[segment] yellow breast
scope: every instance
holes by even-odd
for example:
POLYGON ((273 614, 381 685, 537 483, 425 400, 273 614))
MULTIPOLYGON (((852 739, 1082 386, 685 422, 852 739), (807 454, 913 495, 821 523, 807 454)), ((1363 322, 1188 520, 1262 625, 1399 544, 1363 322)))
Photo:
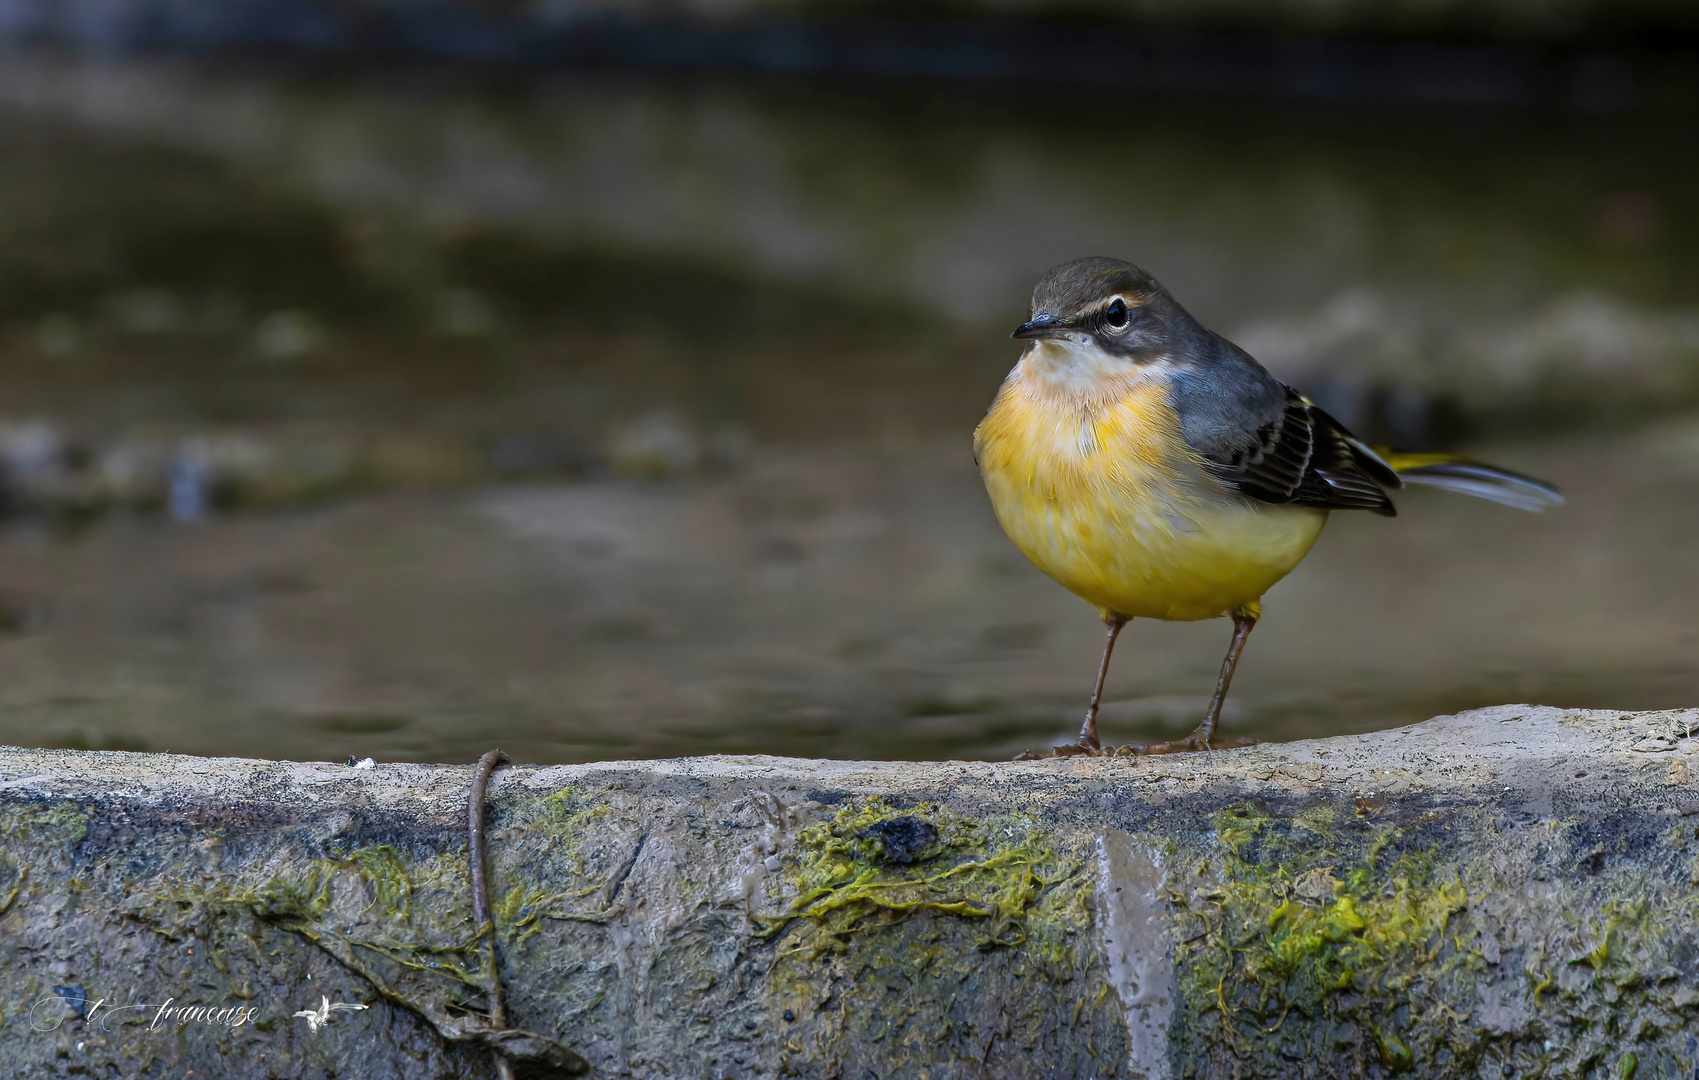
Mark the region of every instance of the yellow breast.
POLYGON ((976 456, 998 519, 1016 547, 1044 573, 1107 613, 1172 620, 1201 620, 1251 606, 1306 555, 1326 521, 1325 510, 1253 503, 1236 495, 1208 475, 1184 441, 1160 371, 1146 368, 1092 380, 1089 390, 1044 375, 1042 350, 1035 348, 1011 374, 975 434, 976 456))

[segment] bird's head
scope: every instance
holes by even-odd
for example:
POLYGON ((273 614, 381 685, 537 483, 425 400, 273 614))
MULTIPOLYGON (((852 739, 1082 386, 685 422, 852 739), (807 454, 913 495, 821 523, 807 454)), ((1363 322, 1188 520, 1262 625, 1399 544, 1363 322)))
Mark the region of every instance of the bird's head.
POLYGON ((1018 339, 1065 342, 1093 347, 1134 360, 1149 357, 1153 349, 1160 351, 1168 344, 1169 331, 1177 308, 1168 293, 1152 275, 1130 262, 1104 257, 1085 257, 1054 267, 1043 276, 1033 290, 1030 318, 1010 335, 1018 339))

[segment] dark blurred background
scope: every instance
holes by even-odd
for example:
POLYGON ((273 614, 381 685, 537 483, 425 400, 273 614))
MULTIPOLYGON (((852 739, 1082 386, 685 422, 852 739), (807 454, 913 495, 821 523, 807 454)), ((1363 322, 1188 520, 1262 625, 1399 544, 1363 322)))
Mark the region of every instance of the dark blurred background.
MULTIPOLYGON (((1007 756, 1075 729, 1101 637, 1093 611, 1027 566, 997 530, 971 462, 968 436, 1018 350, 1006 337, 1043 269, 1082 253, 1126 256, 1154 271, 1192 311, 1378 443, 1463 450, 1559 482, 1571 504, 1543 517, 1423 491, 1401 495, 1398 520, 1338 514, 1310 559, 1272 592, 1229 703, 1228 730, 1276 739, 1365 730, 1500 701, 1637 709, 1699 702, 1699 6, 1674 2, 1331 0, 592 3, 563 0, 0 0, 0 741, 276 757, 465 760, 495 744, 536 762, 723 752, 918 758, 1007 756)), ((1103 721, 1107 739, 1162 736, 1195 724, 1229 633, 1226 624, 1138 624, 1123 636, 1103 721)))

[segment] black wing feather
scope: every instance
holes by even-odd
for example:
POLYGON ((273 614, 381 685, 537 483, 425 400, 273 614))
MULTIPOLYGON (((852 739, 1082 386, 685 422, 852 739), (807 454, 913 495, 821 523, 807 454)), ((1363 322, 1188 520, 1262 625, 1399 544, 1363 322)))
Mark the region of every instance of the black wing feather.
POLYGON ((1275 504, 1299 504, 1328 509, 1363 509, 1391 517, 1397 512, 1383 489, 1402 487, 1398 473, 1331 416, 1272 376, 1246 352, 1183 314, 1176 326, 1176 352, 1191 359, 1176 372, 1172 386, 1173 401, 1186 442, 1220 481, 1248 498, 1275 504))
POLYGON ((1205 459, 1218 478, 1243 494, 1261 501, 1279 504, 1293 503, 1328 509, 1364 509, 1386 516, 1395 516, 1397 511, 1383 489, 1403 486, 1396 472, 1333 418, 1288 387, 1285 406, 1278 416, 1261 426, 1253 439, 1227 453, 1205 454, 1205 459))

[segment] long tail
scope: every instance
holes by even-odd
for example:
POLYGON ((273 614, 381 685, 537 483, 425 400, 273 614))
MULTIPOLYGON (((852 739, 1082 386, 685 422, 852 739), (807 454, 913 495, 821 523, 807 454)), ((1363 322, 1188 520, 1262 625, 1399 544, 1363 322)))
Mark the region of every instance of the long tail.
POLYGON ((1534 513, 1563 504, 1566 500, 1557 488, 1540 480, 1496 467, 1438 454, 1390 454, 1383 451, 1379 455, 1405 483, 1430 486, 1495 502, 1534 513))

